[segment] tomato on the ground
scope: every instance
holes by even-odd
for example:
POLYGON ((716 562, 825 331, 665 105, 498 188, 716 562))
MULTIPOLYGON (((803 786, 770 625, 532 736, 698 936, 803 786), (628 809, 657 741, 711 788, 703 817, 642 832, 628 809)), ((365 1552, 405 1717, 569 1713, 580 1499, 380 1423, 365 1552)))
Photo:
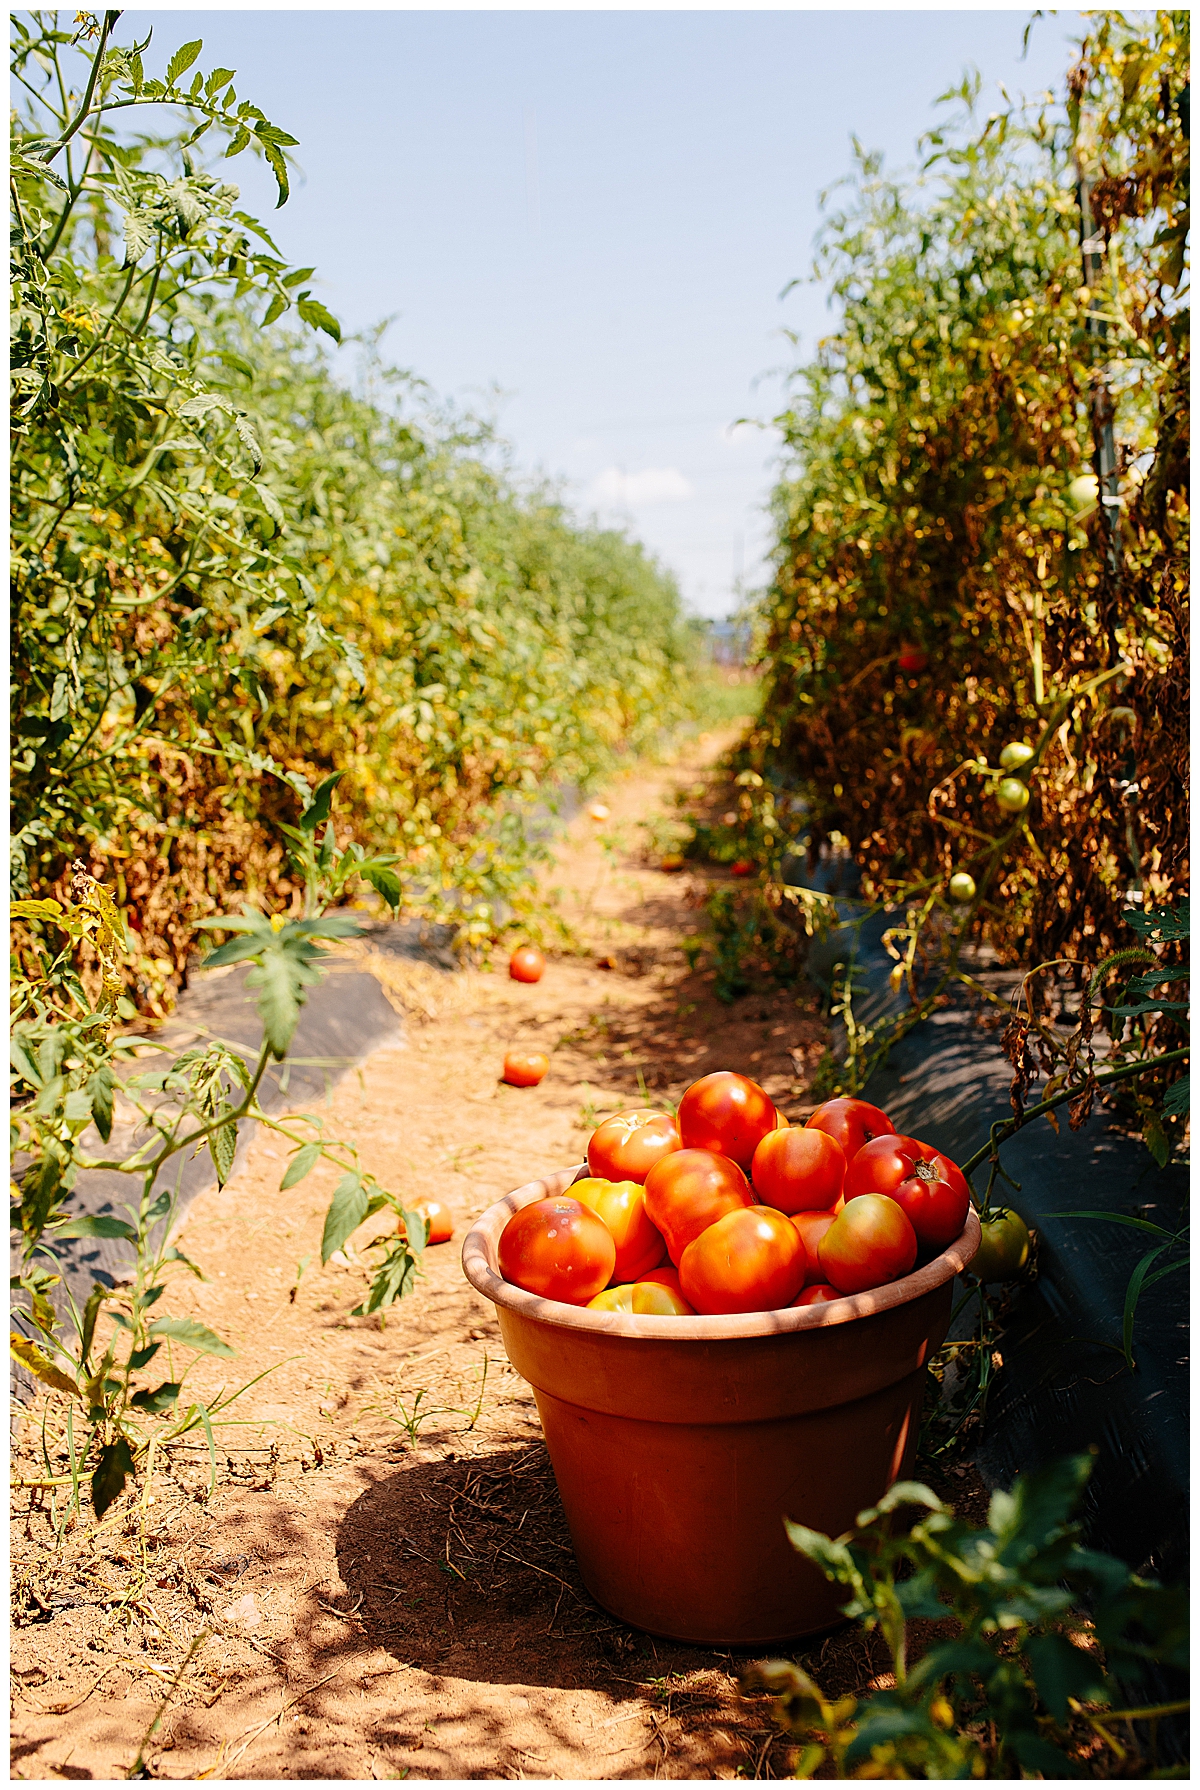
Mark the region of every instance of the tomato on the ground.
POLYGON ((857 1153, 847 1170, 843 1192, 847 1205, 866 1192, 889 1196, 904 1210, 922 1247, 942 1249, 962 1233, 970 1200, 968 1185, 959 1167, 932 1146, 906 1136, 898 1135, 873 1139, 857 1153))
POLYGON ((612 1236, 602 1220, 578 1199, 564 1195, 536 1201, 515 1214, 507 1223, 499 1241, 498 1262, 500 1275, 507 1281, 539 1296, 583 1306, 611 1281, 617 1250, 612 1236))
POLYGON ((671 1262, 677 1266, 686 1247, 696 1236, 729 1212, 755 1204, 750 1184, 739 1166, 729 1158, 707 1150, 685 1148, 662 1158, 648 1173, 645 1184, 645 1208, 652 1222, 665 1237, 671 1262))
POLYGON ((752 1185, 762 1202, 790 1215, 807 1210, 830 1210, 840 1195, 846 1170, 846 1156, 840 1144, 825 1132, 807 1127, 772 1131, 760 1140, 753 1158, 751 1174, 752 1185))
POLYGON ((807 1260, 804 1245, 790 1220, 772 1208, 757 1206, 730 1212, 702 1232, 684 1250, 680 1264, 680 1279, 684 1296, 701 1314, 710 1315, 778 1310, 791 1304, 803 1282, 807 1260))
POLYGON ((508 1084, 519 1087, 529 1087, 538 1085, 548 1072, 550 1062, 544 1053, 532 1053, 510 1052, 505 1055, 502 1079, 508 1084))
POLYGON ((545 970, 545 959, 543 953, 535 947, 526 945, 516 948, 510 957, 509 972, 511 979, 528 984, 533 984, 540 980, 545 970))
POLYGON ((759 1140, 777 1127, 778 1114, 773 1102, 761 1087, 749 1078, 722 1070, 699 1079, 686 1090, 678 1108, 677 1123, 684 1148, 707 1150, 729 1157, 748 1173, 759 1140))
POLYGON ((895 1201, 877 1193, 866 1193, 848 1201, 818 1244, 818 1255, 825 1281, 846 1294, 862 1292, 886 1284, 909 1273, 916 1261, 918 1247, 916 1234, 904 1211, 895 1201))
POLYGON ((621 1283, 639 1280, 643 1272, 659 1266, 666 1258, 666 1241, 646 1213, 643 1186, 632 1180, 615 1181, 588 1176, 571 1184, 570 1194, 594 1211, 612 1234, 617 1252, 612 1279, 621 1283))
MULTIPOLYGON (((434 1198, 427 1198, 417 1202, 410 1209, 422 1215, 427 1220, 427 1245, 443 1244, 452 1238, 455 1221, 450 1209, 441 1201, 434 1198)), ((404 1222, 402 1218, 397 1228, 402 1235, 406 1232, 404 1222)))
POLYGON ((805 1287, 797 1298, 792 1302, 795 1309, 836 1300, 845 1296, 835 1286, 818 1282, 805 1287))
POLYGON ((1028 1227, 1018 1213, 1009 1209, 1000 1209, 981 1225, 981 1245, 969 1265, 969 1271, 985 1282, 997 1282, 1012 1278, 1021 1272, 1027 1264, 1032 1241, 1028 1227))
POLYGON ((791 1215, 791 1220, 804 1244, 807 1258, 805 1285, 820 1283, 825 1277, 820 1264, 818 1251, 821 1239, 829 1229, 837 1215, 836 1210, 822 1211, 802 1211, 791 1215))
POLYGON ((637 1282, 613 1286, 603 1291, 589 1302, 588 1309, 617 1311, 635 1315, 676 1316, 695 1315, 694 1309, 678 1291, 658 1282, 639 1278, 637 1282))
POLYGON ((616 1181, 629 1180, 643 1183, 651 1167, 664 1156, 683 1148, 674 1118, 670 1114, 651 1111, 630 1111, 617 1114, 602 1123, 592 1134, 587 1147, 587 1160, 591 1174, 616 1181))
POLYGON ((838 1097, 822 1103, 808 1118, 805 1127, 822 1131, 836 1140, 841 1146, 849 1163, 866 1142, 881 1135, 895 1134, 895 1128, 885 1112, 868 1102, 848 1097, 838 1097))

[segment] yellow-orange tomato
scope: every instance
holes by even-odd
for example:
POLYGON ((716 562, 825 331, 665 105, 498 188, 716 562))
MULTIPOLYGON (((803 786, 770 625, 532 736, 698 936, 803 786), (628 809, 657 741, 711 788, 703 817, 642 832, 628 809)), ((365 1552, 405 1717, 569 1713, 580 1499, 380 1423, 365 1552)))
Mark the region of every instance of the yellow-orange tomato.
POLYGON ((710 1074, 690 1085, 680 1101, 677 1122, 684 1149, 704 1149, 730 1158, 748 1173, 758 1140, 776 1127, 778 1114, 772 1101, 758 1084, 741 1075, 723 1071, 710 1074))
POLYGON ((655 1283, 667 1288, 682 1298, 678 1269, 665 1262, 663 1265, 640 1275, 641 1283, 655 1283))
POLYGON ((885 1284, 909 1273, 915 1262, 918 1248, 916 1231, 900 1206, 883 1194, 866 1193, 848 1201, 819 1242, 818 1253, 825 1280, 846 1294, 862 1292, 885 1284))
POLYGON ((533 1202, 512 1216, 501 1235, 498 1252, 499 1272, 506 1281, 545 1298, 583 1306, 607 1285, 611 1277, 616 1254, 614 1239, 600 1218, 580 1201, 567 1195, 533 1202))
POLYGON ((572 1184, 569 1192, 597 1214, 612 1234, 617 1252, 612 1279, 619 1283, 638 1281, 644 1271, 657 1267, 666 1259, 666 1241, 646 1213, 643 1187, 633 1180, 615 1181, 589 1176, 572 1184))
MULTIPOLYGON (((439 1244, 449 1241, 453 1234, 455 1220, 452 1213, 440 1200, 430 1198, 416 1202, 410 1209, 422 1215, 427 1221, 428 1234, 426 1240, 429 1245, 439 1244)), ((406 1228, 402 1219, 398 1226, 399 1233, 404 1234, 406 1228)))
POLYGON ((667 1113, 630 1111, 617 1114, 605 1121, 593 1133, 586 1148, 590 1174, 616 1181, 630 1180, 641 1183, 655 1163, 666 1155, 680 1150, 682 1145, 674 1119, 667 1113))
POLYGON ((791 1215, 791 1219, 804 1244, 807 1257, 805 1285, 820 1283, 826 1278, 820 1264, 818 1252, 820 1241, 836 1218, 836 1210, 824 1211, 803 1211, 791 1215))
POLYGON ((655 1281, 640 1280, 635 1283, 610 1287, 589 1301, 589 1309, 618 1311, 638 1315, 673 1316, 694 1315, 694 1309, 679 1293, 655 1281))
POLYGON ((755 1204, 753 1194, 742 1170, 730 1159, 707 1150, 685 1149, 666 1156, 650 1170, 645 1183, 645 1206, 650 1219, 665 1238, 671 1262, 678 1266, 686 1246, 710 1225, 729 1212, 755 1204))
POLYGON ((840 1195, 846 1170, 846 1158, 841 1144, 819 1129, 797 1128, 770 1132, 760 1140, 754 1154, 751 1177, 755 1191, 762 1202, 790 1215, 806 1210, 829 1211, 840 1195))
POLYGON ((542 1053, 528 1053, 511 1052, 505 1055, 502 1080, 517 1087, 537 1086, 549 1070, 549 1059, 542 1053))
POLYGON ((791 1220, 770 1207, 757 1206, 728 1213, 696 1237, 684 1250, 680 1264, 680 1281, 685 1298, 705 1315, 775 1310, 789 1306, 803 1284, 807 1260, 804 1244, 791 1220))
POLYGON ((793 1302, 793 1307, 802 1308, 817 1304, 828 1302, 844 1297, 834 1286, 822 1283, 815 1283, 804 1288, 801 1293, 793 1302))

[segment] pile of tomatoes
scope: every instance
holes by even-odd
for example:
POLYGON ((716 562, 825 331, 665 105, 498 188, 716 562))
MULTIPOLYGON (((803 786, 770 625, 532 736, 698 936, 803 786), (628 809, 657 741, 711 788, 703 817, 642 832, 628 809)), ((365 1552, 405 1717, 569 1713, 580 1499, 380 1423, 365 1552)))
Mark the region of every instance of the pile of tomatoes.
POLYGON ((864 1101, 838 1097, 816 1108, 803 1127, 791 1127, 758 1083, 724 1070, 704 1077, 686 1090, 676 1116, 652 1112, 623 1112, 601 1124, 588 1142, 588 1174, 563 1195, 534 1202, 510 1218, 499 1243, 499 1269, 505 1280, 541 1296, 591 1308, 660 1315, 749 1313, 817 1303, 869 1290, 901 1277, 957 1239, 965 1223, 971 1195, 959 1167, 929 1145, 898 1133, 884 1111, 864 1101))

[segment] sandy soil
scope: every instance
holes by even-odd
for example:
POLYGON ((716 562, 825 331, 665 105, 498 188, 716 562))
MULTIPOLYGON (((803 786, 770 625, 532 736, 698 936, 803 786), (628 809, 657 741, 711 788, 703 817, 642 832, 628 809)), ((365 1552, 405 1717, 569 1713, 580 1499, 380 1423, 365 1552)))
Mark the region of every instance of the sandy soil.
MULTIPOLYGON (((334 1090, 323 1115, 332 1134, 350 1139, 385 1186, 414 1197, 438 1193, 458 1215, 455 1242, 430 1251, 419 1289, 385 1319, 350 1317, 366 1283, 361 1254, 321 1271, 318 1241, 335 1173, 318 1171, 286 1194, 277 1189, 287 1145, 264 1132, 233 1184, 196 1202, 179 1241, 209 1277, 172 1283, 171 1314, 197 1316, 237 1348, 234 1362, 202 1361, 191 1378, 205 1394, 267 1375, 241 1396, 219 1434, 216 1490, 203 1438, 158 1459, 152 1485, 122 1499, 98 1529, 88 1516, 55 1545, 49 1490, 17 1487, 14 1497, 13 1775, 24 1778, 123 1778, 141 1756, 145 1775, 167 1778, 606 1778, 778 1776, 788 1760, 763 1700, 740 1696, 734 1656, 665 1643, 624 1628, 594 1605, 579 1582, 528 1388, 507 1368, 493 1312, 464 1282, 458 1254, 469 1220, 513 1186, 579 1159, 596 1117, 660 1090, 672 1098, 712 1067, 746 1069, 794 1116, 826 1038, 814 997, 777 990, 722 1007, 705 972, 690 973, 679 940, 697 931, 702 883, 648 865, 639 828, 681 789, 702 784, 724 737, 700 736, 671 764, 637 767, 605 793, 609 819, 576 818, 562 841, 550 881, 587 954, 553 960, 541 984, 524 988, 499 969, 442 974, 379 960, 374 965, 407 1016, 400 1042, 378 1051, 334 1090), (505 1049, 516 1042, 548 1051, 552 1072, 537 1090, 516 1090, 497 1081, 505 1049)), ((807 1659, 829 1692, 867 1686, 883 1664, 872 1643, 846 1629, 807 1659)), ((21 1480, 60 1471, 61 1400, 22 1424, 15 1469, 21 1480)))

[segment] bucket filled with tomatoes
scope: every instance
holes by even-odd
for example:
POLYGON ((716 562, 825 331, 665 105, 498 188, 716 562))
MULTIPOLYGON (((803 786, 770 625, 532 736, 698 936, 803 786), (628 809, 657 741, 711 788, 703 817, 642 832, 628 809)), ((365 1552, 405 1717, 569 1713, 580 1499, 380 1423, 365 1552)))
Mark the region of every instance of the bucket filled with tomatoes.
POLYGON ((603 1608, 650 1632, 698 1643, 759 1646, 815 1632, 835 1621, 844 1595, 787 1543, 784 1518, 837 1535, 912 1467, 928 1360, 948 1329, 953 1282, 979 1247, 980 1227, 962 1171, 934 1146, 897 1132, 885 1112, 865 1101, 835 1098, 792 1126, 756 1082, 720 1071, 688 1087, 677 1112, 623 1112, 599 1125, 589 1141, 586 1163, 530 1182, 484 1212, 466 1239, 462 1260, 470 1283, 496 1305, 508 1358, 533 1389, 584 1582, 603 1608))

